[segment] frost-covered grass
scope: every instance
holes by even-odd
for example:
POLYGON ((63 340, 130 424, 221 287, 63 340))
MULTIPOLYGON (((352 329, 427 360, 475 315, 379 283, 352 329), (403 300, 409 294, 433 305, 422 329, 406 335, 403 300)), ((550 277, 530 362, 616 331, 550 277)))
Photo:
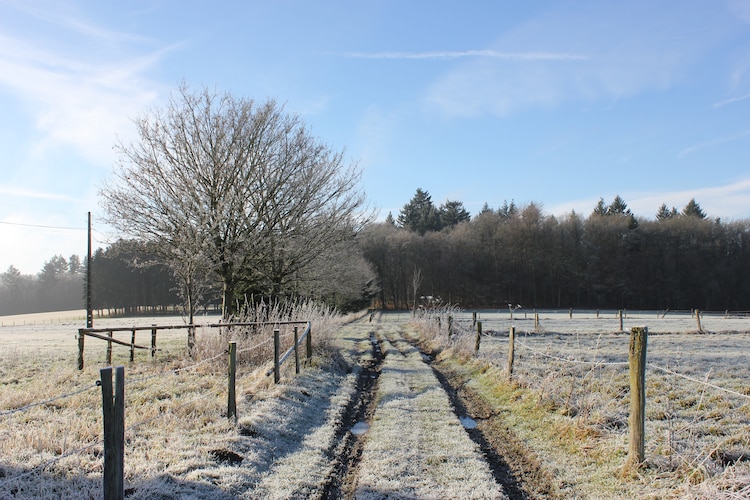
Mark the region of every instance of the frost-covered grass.
MULTIPOLYGON (((302 439, 325 442, 326 425, 315 425, 315 420, 335 418, 337 403, 347 398, 346 367, 350 360, 334 355, 329 346, 343 318, 318 310, 313 322, 314 355, 311 366, 295 379, 291 359, 283 370, 283 383, 274 387, 264 373, 270 364, 256 362, 268 346, 256 347, 264 333, 235 331, 219 334, 206 328, 197 330, 196 357, 186 356, 186 331, 178 330, 159 332, 157 358, 137 350, 135 364, 128 363, 129 349, 114 347, 113 364, 124 364, 126 380, 125 486, 138 498, 236 498, 235 493, 273 483, 269 462, 283 475, 281 443, 285 434, 299 433, 286 442, 297 449, 302 439), (238 340, 238 350, 253 347, 240 356, 237 381, 239 425, 226 418, 227 404, 226 350, 228 340, 238 340), (241 441, 264 435, 275 437, 259 446, 251 446, 243 463, 256 465, 256 480, 246 482, 238 467, 223 462, 227 451, 242 450, 241 441), (332 377, 320 366, 334 367, 332 377)), ((0 498, 100 498, 103 468, 101 390, 96 385, 103 362, 107 342, 87 339, 85 370, 76 370, 77 332, 81 322, 67 320, 57 323, 22 321, 0 328, 0 498)), ((181 323, 182 319, 160 317, 95 321, 95 327, 181 323)), ((282 332, 287 348, 292 332, 282 332)), ((314 313, 301 307, 296 310, 301 315, 314 313)), ((150 333, 143 334, 150 344, 150 333)))
MULTIPOLYGON (((472 359, 474 334, 467 327, 449 349, 445 328, 438 331, 436 317, 424 317, 419 323, 423 336, 446 349, 443 360, 452 352, 474 379, 469 383, 503 413, 510 427, 543 458, 559 482, 559 488, 566 496, 603 497, 628 496, 742 498, 750 494, 750 333, 749 318, 702 317, 703 330, 720 333, 697 334, 697 321, 688 314, 659 317, 653 312, 627 316, 624 333, 619 333, 619 318, 596 318, 594 314, 542 313, 541 328, 536 329, 533 320, 517 312, 511 323, 508 310, 493 314, 480 313, 484 331, 478 360, 472 359), (646 415, 646 468, 633 475, 624 470, 627 451, 629 402, 628 351, 630 326, 649 326, 646 415), (512 323, 516 327, 515 359, 512 384, 507 383, 508 329, 512 323)), ((463 314, 464 325, 472 318, 463 314)))

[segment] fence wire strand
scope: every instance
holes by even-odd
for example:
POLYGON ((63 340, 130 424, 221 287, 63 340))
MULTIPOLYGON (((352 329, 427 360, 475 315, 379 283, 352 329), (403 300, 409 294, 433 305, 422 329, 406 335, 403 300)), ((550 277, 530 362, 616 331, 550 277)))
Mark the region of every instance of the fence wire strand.
POLYGON ((66 458, 80 453, 100 444, 103 444, 103 439, 100 438, 95 441, 74 450, 65 453, 48 461, 38 465, 28 471, 0 482, 0 489, 5 488, 12 483, 21 479, 31 476, 60 461, 66 458))
POLYGON ((97 388, 99 385, 91 385, 72 392, 54 397, 46 400, 35 402, 13 409, 0 412, 0 417, 6 416, 28 410, 35 407, 52 403, 53 402, 68 398, 97 388))
POLYGON ((601 366, 628 366, 629 362, 610 362, 598 361, 578 360, 560 357, 548 354, 537 350, 517 339, 513 342, 522 346, 534 354, 547 358, 571 364, 579 364, 601 366))
POLYGON ((719 386, 715 384, 692 377, 651 363, 647 363, 647 366, 653 369, 688 380, 695 383, 734 395, 744 399, 750 400, 750 395, 743 394, 739 392, 719 386))

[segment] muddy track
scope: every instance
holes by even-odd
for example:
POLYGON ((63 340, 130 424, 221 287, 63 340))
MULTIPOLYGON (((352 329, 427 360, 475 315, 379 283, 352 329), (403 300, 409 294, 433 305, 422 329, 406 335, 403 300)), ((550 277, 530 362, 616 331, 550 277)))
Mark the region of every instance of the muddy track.
POLYGON ((477 422, 477 427, 467 430, 469 436, 478 444, 491 468, 497 481, 504 486, 510 499, 539 499, 560 498, 555 492, 552 479, 542 466, 542 462, 504 423, 495 410, 474 391, 466 386, 467 380, 461 375, 432 362, 431 367, 446 392, 459 415, 468 416, 477 422))
POLYGON ((543 470, 541 461, 528 449, 502 421, 495 410, 474 391, 466 386, 466 377, 445 367, 434 361, 436 353, 427 351, 417 342, 406 340, 421 352, 425 361, 429 364, 442 387, 448 395, 457 417, 461 419, 468 417, 477 423, 476 427, 466 429, 468 435, 479 447, 493 474, 496 481, 504 487, 506 493, 510 499, 542 499, 557 498, 551 477, 543 470))
POLYGON ((329 451, 333 464, 333 469, 327 480, 320 498, 324 500, 329 500, 353 497, 355 487, 356 471, 361 457, 365 434, 350 432, 357 423, 369 422, 375 410, 375 397, 377 390, 381 366, 385 357, 375 333, 370 331, 370 339, 372 347, 372 359, 361 365, 356 384, 356 392, 347 405, 344 411, 341 425, 336 433, 334 442, 339 443, 335 448, 329 451))

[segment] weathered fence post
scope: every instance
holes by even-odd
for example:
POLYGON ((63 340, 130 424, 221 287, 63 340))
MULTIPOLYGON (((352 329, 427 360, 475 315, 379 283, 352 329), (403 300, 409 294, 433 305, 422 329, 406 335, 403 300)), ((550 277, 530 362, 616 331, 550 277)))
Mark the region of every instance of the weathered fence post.
POLYGON ((539 317, 538 313, 535 312, 534 314, 535 326, 535 332, 538 333, 539 331, 540 324, 539 323, 539 317))
POLYGON ((273 330, 274 340, 274 383, 279 383, 280 379, 280 366, 279 362, 280 354, 280 333, 278 329, 273 330))
POLYGON ((311 323, 308 323, 308 333, 306 339, 306 355, 308 363, 310 363, 312 358, 313 353, 312 344, 312 327, 311 323))
POLYGON ((236 355, 237 345, 236 341, 231 341, 229 344, 229 348, 228 352, 229 356, 228 371, 228 395, 227 418, 230 419, 234 417, 235 422, 237 421, 236 402, 236 355))
POLYGON ((482 331, 482 323, 483 322, 479 321, 476 324, 476 334, 475 347, 475 351, 474 355, 477 356, 479 352, 481 339, 482 331))
POLYGON ((156 325, 152 324, 151 335, 151 357, 153 358, 155 357, 157 342, 157 330, 156 325))
POLYGON ((508 358, 507 371, 508 381, 512 381, 512 376, 514 360, 514 354, 515 332, 515 327, 511 326, 509 330, 509 339, 508 358))
POLYGON ((621 308, 619 311, 619 331, 622 332, 623 330, 623 311, 621 308))
POLYGON ((188 327, 188 336, 187 343, 188 351, 188 355, 192 358, 194 353, 195 339, 195 326, 191 324, 188 327))
POLYGON ((79 329, 78 340, 78 357, 77 361, 78 363, 78 370, 83 370, 84 366, 84 343, 85 335, 82 330, 84 329, 79 329))
POLYGON ((572 319, 573 315, 573 309, 571 308, 569 308, 569 318, 572 319))
POLYGON ((477 313, 475 310, 472 314, 472 328, 475 328, 477 323, 477 313))
POLYGON ((136 330, 137 329, 133 328, 131 334, 130 355, 130 359, 129 359, 131 363, 134 362, 135 343, 136 339, 136 330))
POLYGON ((631 402, 629 421, 629 441, 628 464, 637 467, 645 461, 645 398, 646 392, 645 383, 648 327, 633 327, 631 331, 629 355, 629 367, 631 402))
POLYGON ((110 339, 109 341, 108 339, 108 344, 106 354, 106 364, 111 366, 112 362, 112 343, 111 339, 113 336, 113 331, 111 330, 107 332, 110 339))
POLYGON ((698 331, 699 333, 703 333, 700 316, 700 310, 698 309, 695 310, 695 314, 697 325, 698 331))
POLYGON ((448 339, 449 343, 451 342, 453 333, 453 319, 452 315, 448 315, 447 319, 448 323, 448 339))
POLYGON ((104 459, 103 488, 105 500, 124 499, 124 367, 119 366, 114 369, 115 375, 114 391, 112 381, 112 367, 100 369, 103 407, 104 459))
POLYGON ((300 373, 300 364, 298 344, 299 341, 298 336, 298 326, 293 326, 294 346, 295 368, 295 373, 298 374, 300 373))

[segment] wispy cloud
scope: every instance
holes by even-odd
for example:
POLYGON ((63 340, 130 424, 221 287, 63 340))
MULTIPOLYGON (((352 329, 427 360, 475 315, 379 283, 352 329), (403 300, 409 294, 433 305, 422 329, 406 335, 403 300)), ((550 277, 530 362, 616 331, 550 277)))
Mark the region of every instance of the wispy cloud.
MULTIPOLYGON (((666 90, 683 80, 695 63, 728 36, 711 7, 706 4, 701 13, 673 4, 655 7, 653 3, 644 1, 619 4, 589 3, 578 9, 571 9, 565 4, 553 4, 523 24, 500 34, 488 51, 498 57, 462 57, 462 63, 453 65, 426 89, 424 101, 427 108, 448 116, 467 117, 490 114, 502 116, 529 109, 551 109, 570 103, 609 103, 617 99, 625 100, 645 92, 666 90), (517 60, 527 63, 523 65, 498 64, 497 61, 517 60)), ((441 53, 426 53, 438 58, 441 53)))
POLYGON ((750 129, 739 133, 724 137, 718 138, 698 144, 685 148, 679 152, 678 157, 682 158, 698 151, 704 149, 732 142, 745 137, 750 136, 750 129))
POLYGON ((586 55, 580 54, 545 52, 506 52, 486 49, 484 50, 444 51, 410 52, 349 52, 341 54, 348 58, 371 59, 416 60, 454 59, 469 58, 487 58, 517 61, 565 61, 586 60, 590 58, 586 55))
POLYGON ((46 46, 34 36, 22 36, 0 35, 0 86, 15 101, 23 104, 38 132, 37 140, 30 150, 35 154, 42 155, 59 144, 72 146, 82 155, 95 164, 110 164, 112 157, 112 146, 118 134, 127 135, 132 126, 130 119, 155 100, 158 87, 145 76, 174 46, 145 49, 128 44, 138 37, 130 37, 118 32, 107 33, 105 29, 91 25, 84 20, 72 19, 61 15, 58 24, 76 35, 70 46, 63 50, 53 46, 46 46), (114 57, 110 54, 97 57, 89 46, 105 42, 118 46, 120 55, 114 57))
POLYGON ((0 195, 16 198, 36 199, 77 203, 81 200, 70 196, 53 193, 29 190, 24 188, 9 187, 4 187, 0 186, 0 195))
POLYGON ((747 94, 742 96, 728 99, 721 101, 716 103, 711 106, 713 108, 719 108, 728 105, 743 101, 749 99, 750 99, 750 94, 747 94))

